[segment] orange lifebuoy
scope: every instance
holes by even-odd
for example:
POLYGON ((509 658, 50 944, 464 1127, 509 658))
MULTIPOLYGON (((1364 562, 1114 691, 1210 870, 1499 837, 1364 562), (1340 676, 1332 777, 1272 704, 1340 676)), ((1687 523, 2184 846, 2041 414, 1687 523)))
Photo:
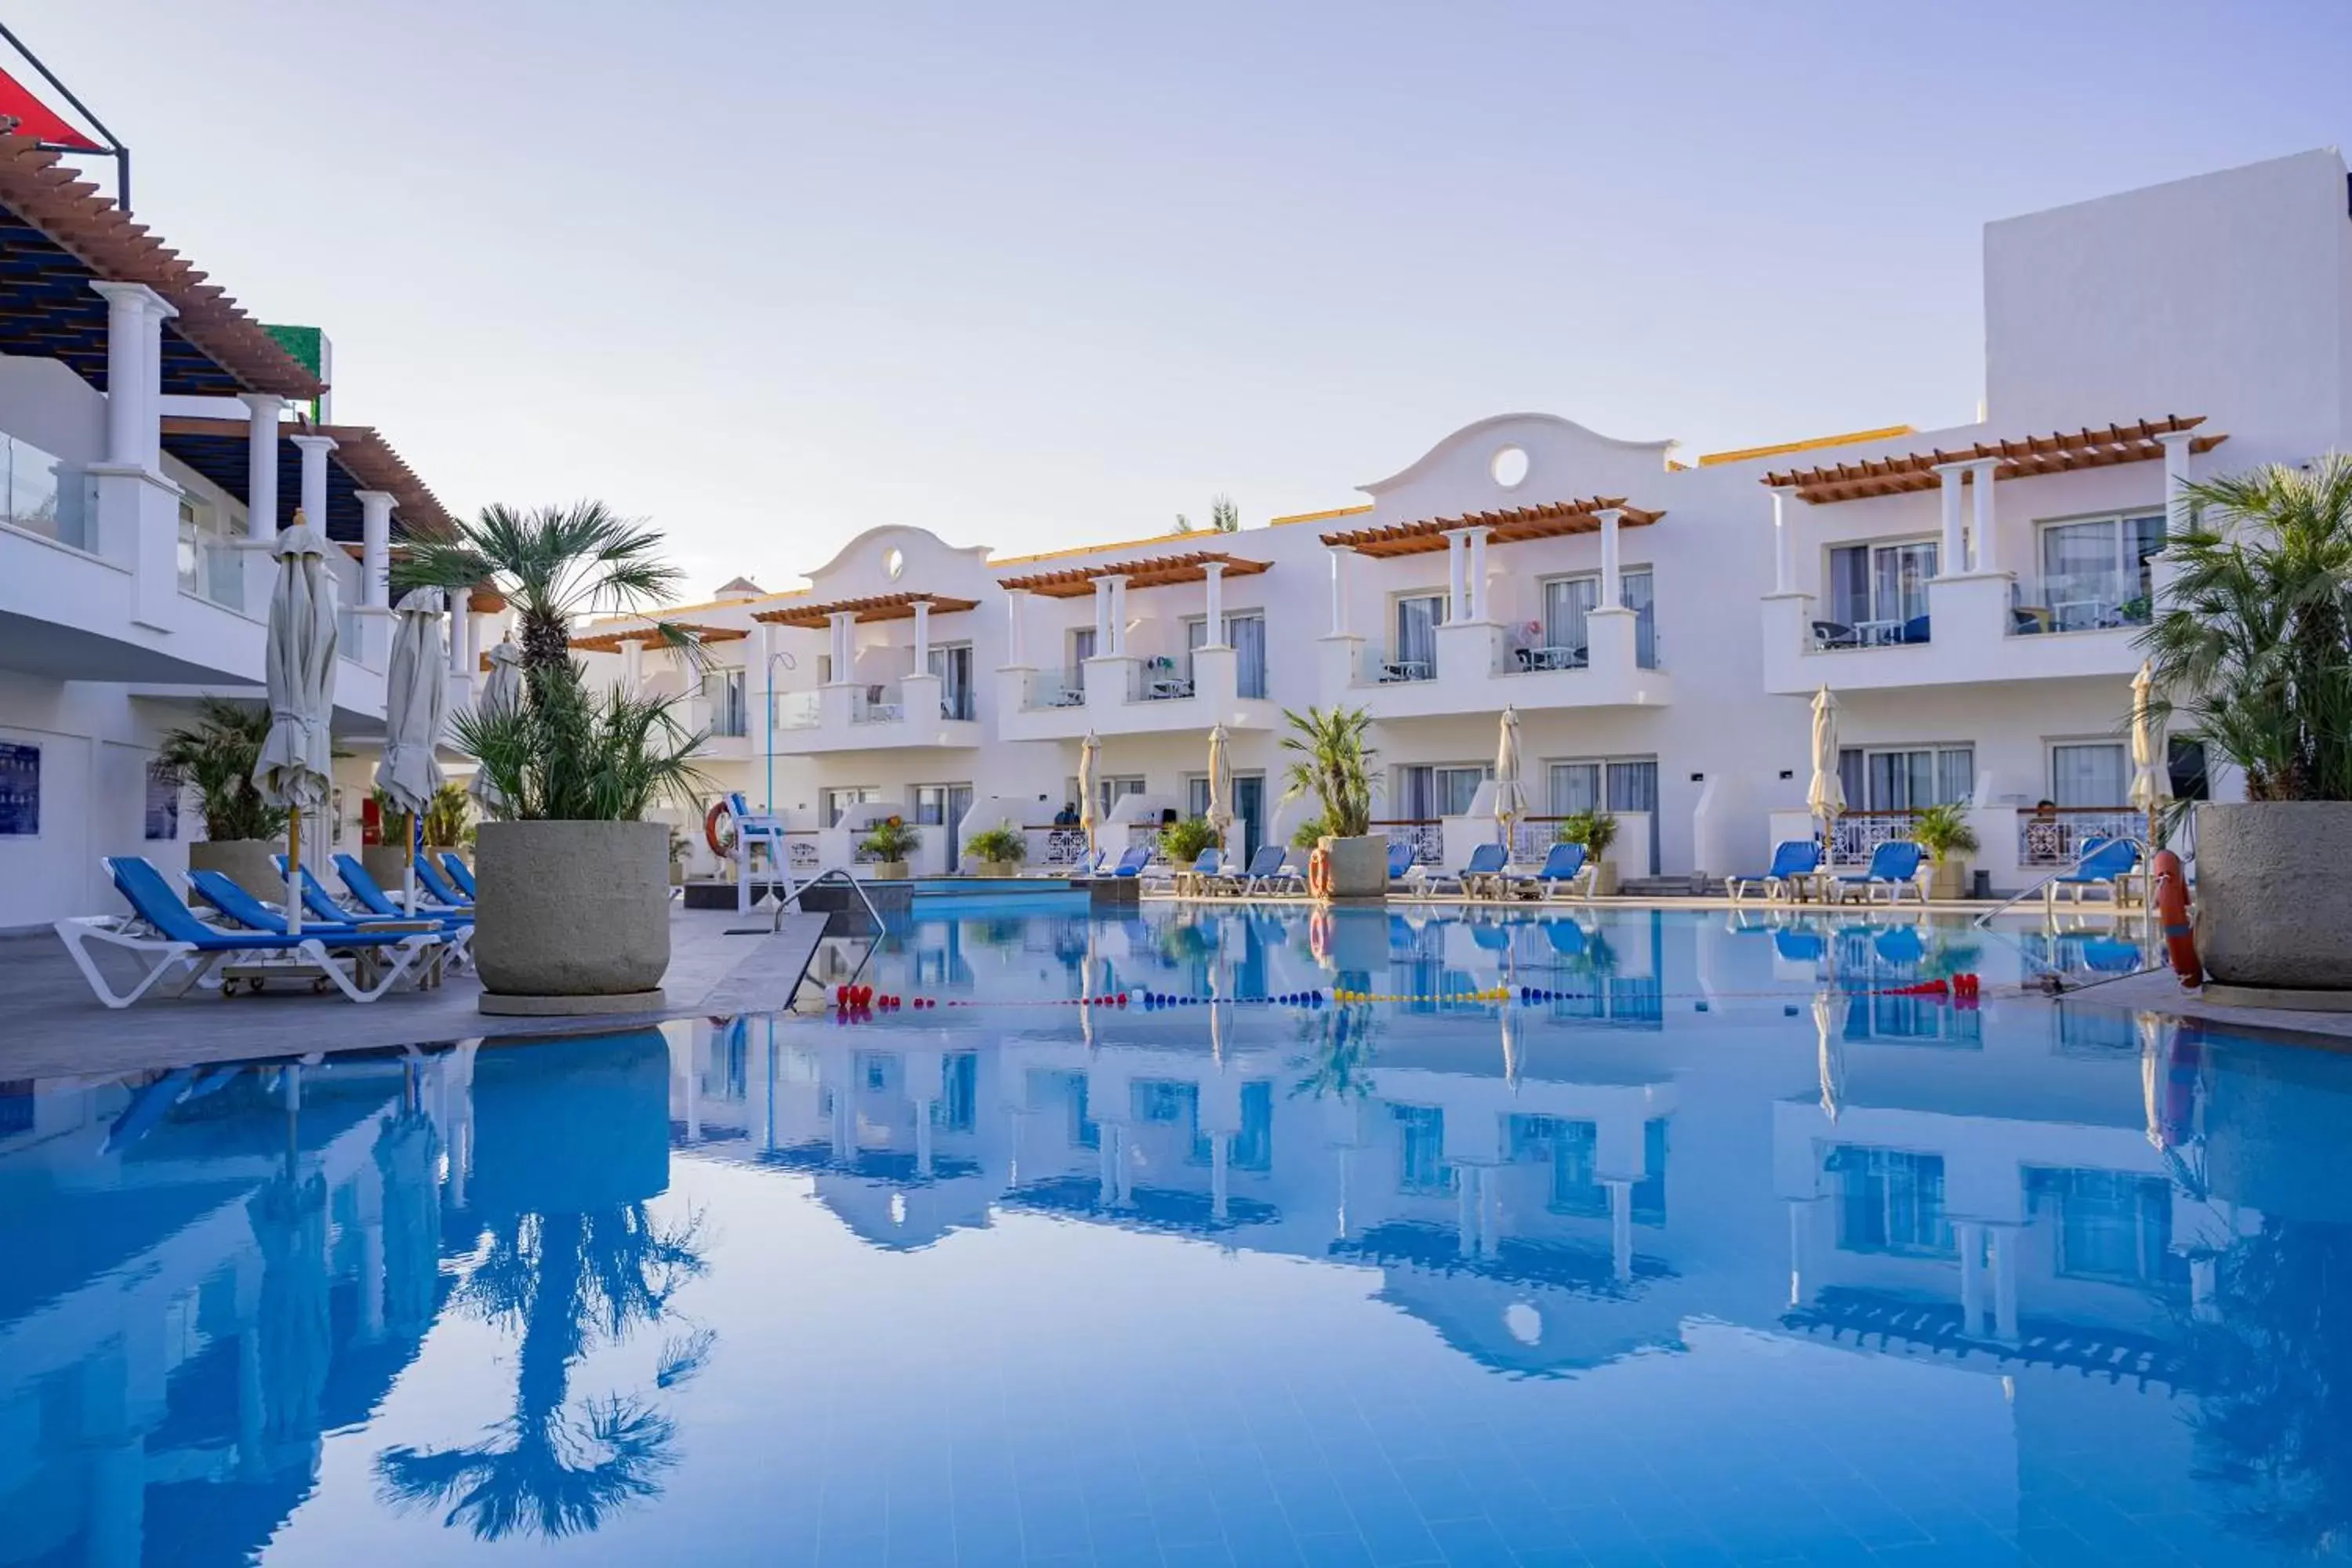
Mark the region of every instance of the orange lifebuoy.
POLYGON ((713 804, 706 815, 704 825, 706 841, 714 856, 722 862, 731 858, 734 833, 729 803, 723 797, 713 804), (730 819, 730 832, 722 838, 719 829, 721 819, 730 819))
POLYGON ((2203 972, 2195 943, 2189 910, 2189 897, 2183 865, 2174 851, 2160 850, 2150 862, 2152 898, 2169 959, 2185 989, 2201 985, 2203 972))
POLYGON ((1307 885, 1310 895, 1319 900, 1327 900, 1331 897, 1332 878, 1330 855, 1327 849, 1318 846, 1308 857, 1307 885))

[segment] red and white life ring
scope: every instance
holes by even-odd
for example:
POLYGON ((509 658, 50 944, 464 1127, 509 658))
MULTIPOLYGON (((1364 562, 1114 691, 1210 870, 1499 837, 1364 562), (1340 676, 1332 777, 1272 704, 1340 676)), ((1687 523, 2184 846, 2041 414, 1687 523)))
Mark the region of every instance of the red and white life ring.
POLYGON ((2150 863, 2151 894, 2168 956, 2185 989, 2200 986, 2203 979, 2201 962, 2196 948, 2185 869, 2178 855, 2168 849, 2157 852, 2150 863))
POLYGON ((712 805, 706 815, 704 825, 706 842, 715 857, 723 862, 732 858, 736 832, 729 803, 722 797, 712 805), (727 830, 722 834, 719 827, 723 819, 727 824, 727 830))
POLYGON ((1331 898, 1332 883, 1331 858, 1327 848, 1318 847, 1310 853, 1307 879, 1308 890, 1311 896, 1319 901, 1327 901, 1331 898))

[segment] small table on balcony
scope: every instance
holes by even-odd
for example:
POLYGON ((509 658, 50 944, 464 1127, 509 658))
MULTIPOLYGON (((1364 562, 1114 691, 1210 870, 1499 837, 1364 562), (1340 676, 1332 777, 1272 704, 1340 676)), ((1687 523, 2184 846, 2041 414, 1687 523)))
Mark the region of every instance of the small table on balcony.
POLYGON ((1544 646, 1515 649, 1518 668, 1523 671, 1571 669, 1583 668, 1588 660, 1586 648, 1554 646, 1544 646))
POLYGON ((1192 682, 1186 678, 1170 676, 1153 678, 1147 685, 1147 695, 1153 700, 1167 700, 1191 697, 1193 693, 1192 682))
POLYGON ((1430 661, 1419 659, 1396 659, 1382 661, 1380 667, 1380 683, 1396 683, 1428 680, 1433 673, 1430 661))
POLYGON ((1856 622, 1853 630, 1859 644, 1867 647, 1880 647, 1890 646, 1899 642, 1905 622, 1899 619, 1885 619, 1856 622))

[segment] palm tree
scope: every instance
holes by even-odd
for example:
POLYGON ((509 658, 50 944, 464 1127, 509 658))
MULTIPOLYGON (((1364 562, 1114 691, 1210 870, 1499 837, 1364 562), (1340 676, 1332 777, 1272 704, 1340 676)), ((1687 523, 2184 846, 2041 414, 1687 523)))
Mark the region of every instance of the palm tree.
MULTIPOLYGON (((535 701, 551 672, 568 663, 570 628, 577 617, 602 613, 637 611, 674 597, 684 574, 657 557, 663 536, 639 521, 622 518, 601 501, 583 501, 527 511, 496 503, 447 536, 415 538, 394 573, 397 590, 433 585, 458 595, 488 582, 515 609, 525 678, 535 701)), ((656 622, 655 634, 669 645, 690 649, 694 640, 680 628, 656 622)))
POLYGON ((1286 710, 1285 717, 1294 731, 1282 741, 1283 749, 1298 754, 1286 772, 1285 802, 1310 794, 1317 797, 1326 831, 1334 837, 1357 837, 1369 833, 1373 785, 1369 763, 1377 752, 1365 742, 1370 722, 1367 710, 1335 708, 1327 712, 1311 705, 1304 716, 1286 710))
POLYGON ((2243 771, 2250 800, 2352 800, 2352 457, 2331 453, 2306 469, 2277 465, 2184 487, 2189 523, 2169 538, 2167 554, 2178 568, 2163 608, 2141 637, 2150 655, 2159 719, 2179 713, 2190 721, 2185 732, 2243 771))
POLYGON ((270 839, 283 832, 289 814, 265 802, 252 781, 272 721, 266 705, 208 697, 200 702, 198 723, 167 733, 158 752, 157 765, 196 786, 208 839, 216 842, 270 839))
POLYGON ((1237 507, 1229 495, 1221 493, 1213 499, 1211 520, 1211 531, 1222 533, 1239 532, 1241 522, 1237 507))

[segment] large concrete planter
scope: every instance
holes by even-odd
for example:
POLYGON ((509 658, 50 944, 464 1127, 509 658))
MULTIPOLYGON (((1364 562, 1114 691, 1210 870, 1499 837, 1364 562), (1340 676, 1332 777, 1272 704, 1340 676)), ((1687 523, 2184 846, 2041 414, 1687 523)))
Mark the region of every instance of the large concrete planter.
POLYGON ((1968 864, 1964 857, 1954 853, 1939 863, 1930 862, 1924 871, 1927 897, 1939 901, 1959 900, 1966 896, 1968 864))
MULTIPOLYGON (((282 851, 278 843, 264 840, 192 841, 188 847, 188 868, 221 871, 251 895, 273 904, 284 903, 287 889, 286 875, 278 870, 272 857, 282 851)), ((314 871, 319 862, 311 862, 314 871)))
POLYGON ((1007 860, 1001 861, 982 859, 974 862, 974 874, 980 878, 1001 879, 1020 875, 1021 862, 1007 860))
POLYGON ((1328 856, 1331 873, 1331 895, 1335 900, 1384 898, 1389 887, 1387 873, 1388 844, 1385 837, 1365 836, 1346 837, 1324 837, 1318 844, 1328 856))
POLYGON ((1620 873, 1617 864, 1604 858, 1594 857, 1589 859, 1593 868, 1592 889, 1595 896, 1612 897, 1619 893, 1620 873))
POLYGON ((2343 873, 2352 859, 2352 802, 2283 802, 2197 806, 2197 944, 2210 980, 2224 985, 2294 991, 2352 991, 2352 883, 2343 873))
POLYGON ((472 950, 483 987, 481 1011, 495 1014, 586 1013, 648 1010, 664 1005, 659 986, 670 959, 667 829, 662 823, 517 821, 480 824, 477 846, 477 877, 481 890, 472 950))
POLYGON ((363 868, 378 886, 397 896, 404 884, 407 869, 406 861, 402 847, 396 845, 362 846, 360 856, 363 868))

